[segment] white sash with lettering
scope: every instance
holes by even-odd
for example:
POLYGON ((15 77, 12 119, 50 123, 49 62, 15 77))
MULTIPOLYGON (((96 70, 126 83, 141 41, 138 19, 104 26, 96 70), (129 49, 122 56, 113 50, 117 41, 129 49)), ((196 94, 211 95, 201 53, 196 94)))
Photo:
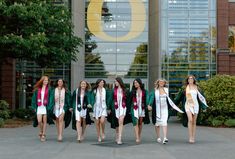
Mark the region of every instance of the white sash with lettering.
MULTIPOLYGON (((160 96, 159 89, 158 89, 156 90, 155 91, 155 98, 156 110, 156 114, 157 118, 161 118, 161 111, 160 100, 160 96)), ((168 88, 164 87, 164 90, 167 95, 167 99, 169 103, 170 106, 174 109, 181 113, 185 113, 183 111, 178 108, 170 98, 168 95, 168 88)))

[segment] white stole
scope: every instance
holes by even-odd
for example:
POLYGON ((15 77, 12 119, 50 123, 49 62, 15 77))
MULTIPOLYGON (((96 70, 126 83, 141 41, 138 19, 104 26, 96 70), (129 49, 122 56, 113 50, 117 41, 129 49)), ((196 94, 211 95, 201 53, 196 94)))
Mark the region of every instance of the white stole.
POLYGON ((198 91, 197 91, 199 99, 207 108, 208 106, 204 97, 205 96, 201 96, 203 95, 198 91))
POLYGON ((63 109, 65 101, 65 90, 63 87, 60 91, 57 87, 55 90, 55 99, 58 99, 56 100, 55 101, 55 106, 54 111, 55 115, 57 118, 63 113, 63 109))
MULTIPOLYGON (((160 94, 159 89, 156 89, 155 92, 155 100, 156 110, 156 114, 157 118, 161 118, 161 113, 160 98, 160 94)), ((167 96, 167 100, 168 100, 170 106, 174 109, 181 113, 185 113, 183 111, 178 108, 170 98, 168 94, 168 88, 164 87, 164 90, 167 96)))
POLYGON ((104 109, 106 109, 107 105, 106 107, 106 92, 105 88, 102 88, 101 95, 100 92, 97 88, 96 93, 96 105, 98 106, 102 105, 100 106, 104 109))

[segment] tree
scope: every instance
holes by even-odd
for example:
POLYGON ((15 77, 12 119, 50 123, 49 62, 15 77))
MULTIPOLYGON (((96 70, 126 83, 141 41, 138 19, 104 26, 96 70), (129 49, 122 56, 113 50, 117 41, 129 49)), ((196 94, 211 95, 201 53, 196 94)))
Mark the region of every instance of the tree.
POLYGON ((50 67, 57 65, 60 65, 64 63, 70 63, 71 60, 76 61, 77 59, 78 48, 82 43, 81 39, 75 36, 73 32, 73 25, 71 19, 71 15, 67 7, 63 5, 55 5, 52 0, 40 1, 42 0, 0 0, 0 59, 2 60, 8 57, 23 60, 27 60, 34 61, 43 68, 50 67))
POLYGON ((143 43, 138 46, 136 50, 136 54, 132 63, 125 77, 147 77, 147 48, 148 50, 147 44, 143 43))

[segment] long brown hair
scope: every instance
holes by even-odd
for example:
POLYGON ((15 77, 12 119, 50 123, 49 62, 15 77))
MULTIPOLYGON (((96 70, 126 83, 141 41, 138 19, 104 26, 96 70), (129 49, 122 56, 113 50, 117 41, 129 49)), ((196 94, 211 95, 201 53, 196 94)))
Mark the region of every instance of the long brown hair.
POLYGON ((87 91, 91 89, 91 87, 89 83, 87 81, 83 80, 79 82, 79 86, 78 87, 80 91, 81 89, 81 83, 84 82, 86 83, 86 86, 85 91, 87 91))
POLYGON ((58 86, 58 81, 61 80, 62 80, 63 84, 62 86, 65 90, 67 93, 68 90, 65 80, 61 78, 60 78, 56 80, 55 87, 56 89, 58 86))
MULTIPOLYGON (((116 77, 115 80, 119 83, 120 87, 124 90, 122 91, 125 91, 125 86, 123 81, 120 77, 116 77)), ((116 87, 116 86, 115 85, 115 87, 116 87)))
POLYGON ((191 76, 192 77, 194 81, 193 84, 194 84, 198 87, 197 81, 194 75, 188 75, 186 79, 185 78, 185 83, 184 84, 186 88, 189 83, 188 80, 191 76))
POLYGON ((43 76, 42 76, 40 80, 34 85, 34 90, 39 89, 37 88, 42 88, 43 82, 45 79, 46 77, 48 80, 48 87, 50 83, 49 77, 45 75, 43 76))

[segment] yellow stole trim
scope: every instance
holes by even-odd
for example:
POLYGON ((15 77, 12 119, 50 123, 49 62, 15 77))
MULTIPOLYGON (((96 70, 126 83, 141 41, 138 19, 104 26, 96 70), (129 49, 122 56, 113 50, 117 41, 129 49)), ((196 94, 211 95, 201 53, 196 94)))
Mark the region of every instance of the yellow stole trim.
POLYGON ((186 109, 187 109, 191 111, 192 113, 193 115, 194 113, 194 106, 195 104, 193 100, 192 95, 191 95, 189 86, 187 86, 186 89, 186 105, 185 103, 186 109))

